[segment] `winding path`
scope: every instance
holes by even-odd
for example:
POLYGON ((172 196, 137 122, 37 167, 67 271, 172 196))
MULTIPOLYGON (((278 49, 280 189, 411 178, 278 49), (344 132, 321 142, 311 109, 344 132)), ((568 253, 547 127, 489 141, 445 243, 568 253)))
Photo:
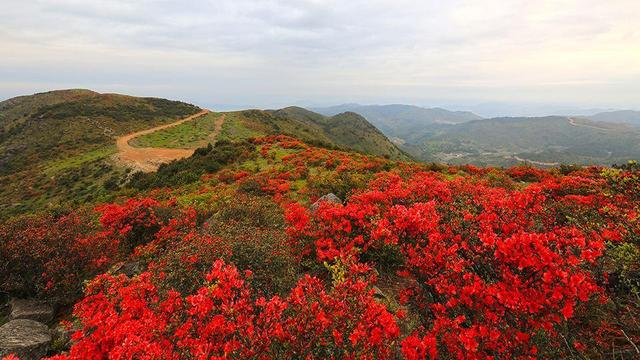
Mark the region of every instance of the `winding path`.
MULTIPOLYGON (((200 112, 182 119, 176 122, 132 133, 117 138, 116 143, 118 151, 117 158, 119 162, 125 165, 144 172, 149 172, 156 171, 161 164, 170 162, 179 159, 191 156, 196 149, 176 149, 164 148, 142 147, 134 147, 129 144, 129 141, 139 136, 145 135, 168 128, 173 127, 207 114, 210 111, 205 109, 200 112)), ((214 132, 209 137, 214 140, 220 132, 224 121, 224 114, 216 119, 214 132)))

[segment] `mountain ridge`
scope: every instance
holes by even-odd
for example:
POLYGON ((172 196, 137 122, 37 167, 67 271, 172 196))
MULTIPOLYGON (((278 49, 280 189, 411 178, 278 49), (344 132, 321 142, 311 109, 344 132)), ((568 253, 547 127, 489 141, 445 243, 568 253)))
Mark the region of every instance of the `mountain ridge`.
MULTIPOLYGON (((105 94, 85 89, 65 89, 20 96, 0 101, 0 215, 24 212, 34 208, 69 201, 88 202, 109 195, 108 188, 116 188, 127 182, 132 170, 116 160, 116 138, 132 133, 176 122, 203 110, 194 105, 166 99, 141 97, 109 93, 105 94)), ((180 148, 179 144, 185 144, 192 150, 212 141, 210 136, 221 114, 228 119, 219 128, 219 137, 231 141, 278 134, 289 135, 317 145, 396 159, 409 159, 408 155, 403 152, 365 119, 353 112, 327 117, 294 106, 277 110, 246 110, 227 113, 211 113, 173 127, 136 137, 131 143, 135 147, 166 147, 169 138, 179 139, 173 149, 180 148)))

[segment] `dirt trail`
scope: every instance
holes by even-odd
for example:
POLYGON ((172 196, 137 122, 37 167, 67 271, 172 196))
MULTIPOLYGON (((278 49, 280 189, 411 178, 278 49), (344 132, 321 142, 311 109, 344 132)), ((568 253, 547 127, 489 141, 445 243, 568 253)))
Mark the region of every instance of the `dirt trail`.
POLYGON ((582 127, 591 128, 604 131, 609 131, 612 129, 597 127, 599 126, 589 125, 590 124, 577 123, 575 118, 569 117, 568 120, 569 124, 578 127, 582 127))
MULTIPOLYGON (((117 158, 119 162, 123 164, 144 172, 151 172, 157 170, 160 164, 191 156, 196 149, 183 149, 155 148, 149 147, 141 148, 130 146, 129 141, 139 136, 145 135, 168 128, 173 127, 207 114, 210 110, 204 110, 198 113, 182 119, 173 123, 168 124, 128 134, 121 137, 117 138, 116 143, 118 151, 117 158)), ((216 120, 214 132, 208 137, 213 140, 220 133, 224 120, 224 114, 216 120)))

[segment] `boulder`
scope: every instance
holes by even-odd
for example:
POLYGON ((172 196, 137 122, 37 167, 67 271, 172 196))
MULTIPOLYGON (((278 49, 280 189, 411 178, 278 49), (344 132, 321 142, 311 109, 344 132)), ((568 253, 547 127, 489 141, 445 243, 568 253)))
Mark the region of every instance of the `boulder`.
POLYGON ((54 316, 54 309, 52 305, 43 301, 27 299, 11 299, 10 304, 11 308, 10 319, 28 319, 44 323, 46 323, 52 320, 54 316))
POLYGON ((332 192, 321 197, 309 207, 312 212, 316 212, 319 207, 321 203, 326 202, 339 204, 343 204, 342 203, 341 199, 334 194, 332 192))
POLYGON ((40 359, 46 355, 49 349, 52 339, 49 329, 46 325, 36 321, 27 319, 17 319, 12 320, 0 327, 0 358, 14 353, 19 359, 23 360, 40 359))

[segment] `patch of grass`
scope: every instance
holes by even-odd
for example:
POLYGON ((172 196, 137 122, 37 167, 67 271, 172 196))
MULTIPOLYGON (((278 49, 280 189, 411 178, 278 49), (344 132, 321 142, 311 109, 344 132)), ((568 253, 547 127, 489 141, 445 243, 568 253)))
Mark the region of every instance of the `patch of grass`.
POLYGON ((226 113, 225 120, 219 138, 221 140, 234 141, 243 140, 254 137, 258 137, 266 135, 267 131, 261 131, 254 126, 256 124, 252 124, 239 112, 226 113))
POLYGON ((209 113, 195 119, 173 127, 168 128, 135 138, 131 141, 131 145, 138 147, 152 147, 188 149, 206 146, 210 142, 214 140, 211 136, 215 130, 215 124, 222 115, 221 113, 209 113))
POLYGON ((103 160, 108 158, 117 152, 115 145, 100 147, 100 148, 63 159, 51 161, 44 164, 44 173, 51 174, 66 169, 79 167, 87 163, 93 162, 97 160, 103 160))

